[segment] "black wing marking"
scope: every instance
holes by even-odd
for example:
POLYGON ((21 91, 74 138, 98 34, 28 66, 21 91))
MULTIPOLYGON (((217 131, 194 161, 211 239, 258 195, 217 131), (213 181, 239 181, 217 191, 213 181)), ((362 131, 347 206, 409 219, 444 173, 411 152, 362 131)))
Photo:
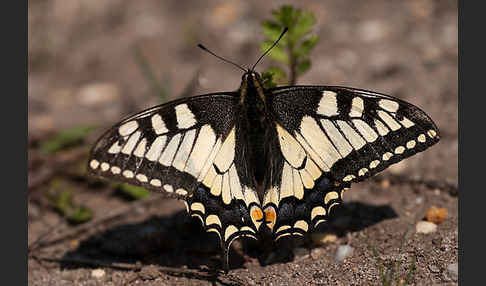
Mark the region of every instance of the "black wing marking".
POLYGON ((148 109, 127 118, 114 126, 99 138, 92 149, 88 163, 88 170, 96 175, 141 186, 156 191, 163 191, 183 197, 194 190, 211 165, 214 154, 218 152, 218 143, 227 136, 234 125, 237 112, 237 98, 234 92, 224 94, 212 94, 174 101, 148 109))
POLYGON ((383 170, 389 166, 426 149, 439 141, 439 132, 433 121, 419 108, 405 101, 386 95, 368 91, 343 87, 325 86, 296 86, 271 89, 268 97, 272 107, 271 111, 275 121, 297 140, 309 156, 330 179, 342 182, 358 182, 383 170))

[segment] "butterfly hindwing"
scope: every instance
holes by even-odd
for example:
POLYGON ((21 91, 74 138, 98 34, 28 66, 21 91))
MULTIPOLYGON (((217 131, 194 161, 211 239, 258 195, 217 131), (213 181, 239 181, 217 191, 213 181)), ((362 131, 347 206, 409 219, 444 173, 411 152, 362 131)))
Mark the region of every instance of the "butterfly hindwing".
POLYGON ((321 86, 296 86, 275 88, 269 91, 273 117, 287 132, 297 140, 306 152, 324 172, 328 173, 329 177, 340 182, 358 182, 383 170, 389 166, 426 149, 439 141, 439 136, 437 128, 433 122, 422 110, 411 104, 390 96, 367 91, 343 87, 321 86))
POLYGON ((328 215, 333 207, 342 202, 342 194, 345 188, 349 183, 342 184, 332 179, 327 173, 322 171, 297 140, 280 125, 276 122, 276 128, 268 133, 267 142, 267 157, 270 162, 267 175, 266 192, 264 196, 263 205, 264 212, 274 217, 274 221, 270 221, 266 224, 271 230, 275 240, 291 235, 298 235, 303 236, 306 232, 311 231, 320 223, 327 221, 328 215))
POLYGON ((240 236, 248 236, 256 239, 258 229, 250 215, 252 209, 260 210, 258 197, 255 188, 253 176, 248 165, 248 158, 244 155, 247 154, 247 141, 245 135, 241 130, 238 122, 231 130, 224 140, 217 144, 220 146, 218 151, 215 155, 212 163, 193 196, 187 199, 191 216, 198 217, 203 223, 208 231, 213 231, 218 234, 226 251, 232 241, 240 236))

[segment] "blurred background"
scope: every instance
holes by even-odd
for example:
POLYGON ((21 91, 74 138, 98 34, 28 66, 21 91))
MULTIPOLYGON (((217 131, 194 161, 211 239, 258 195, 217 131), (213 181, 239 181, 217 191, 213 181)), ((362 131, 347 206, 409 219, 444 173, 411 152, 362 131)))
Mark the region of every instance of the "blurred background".
MULTIPOLYGON (((191 96, 205 93, 236 90, 241 82, 241 71, 198 49, 197 44, 202 43, 214 52, 246 67, 252 65, 261 54, 260 44, 265 40, 261 22, 272 18, 272 12, 288 1, 155 1, 86 0, 80 1, 52 0, 29 0, 28 5, 28 35, 29 217, 29 243, 35 241, 45 228, 62 222, 67 213, 62 204, 72 204, 73 209, 91 217, 127 203, 118 197, 98 195, 113 186, 103 185, 84 179, 84 161, 90 146, 103 131, 127 115, 181 96, 191 96), (71 190, 67 199, 62 197, 65 189, 71 190), (85 206, 89 211, 83 210, 78 206, 85 206)), ((297 79, 297 84, 349 86, 389 94, 417 105, 433 118, 441 133, 441 142, 430 149, 388 169, 386 173, 457 183, 458 123, 458 29, 456 1, 411 0, 407 1, 374 0, 370 1, 294 1, 295 7, 314 14, 316 22, 311 33, 319 37, 319 41, 308 57, 312 60, 312 68, 297 79)), ((261 72, 276 61, 267 56, 256 69, 261 72)))

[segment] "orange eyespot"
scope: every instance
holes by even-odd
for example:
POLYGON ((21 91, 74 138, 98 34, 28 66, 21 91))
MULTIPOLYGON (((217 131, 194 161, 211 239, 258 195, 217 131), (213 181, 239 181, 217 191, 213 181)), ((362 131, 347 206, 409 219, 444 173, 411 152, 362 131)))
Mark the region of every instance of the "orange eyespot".
POLYGON ((258 229, 262 222, 264 217, 264 215, 260 207, 253 205, 250 209, 250 216, 256 228, 257 229, 258 229))
POLYGON ((253 220, 258 221, 264 220, 263 219, 263 213, 260 208, 255 207, 253 208, 252 208, 251 212, 251 216, 253 220))
POLYGON ((264 210, 265 216, 265 222, 270 229, 271 229, 272 231, 276 221, 276 212, 273 206, 269 206, 264 210))

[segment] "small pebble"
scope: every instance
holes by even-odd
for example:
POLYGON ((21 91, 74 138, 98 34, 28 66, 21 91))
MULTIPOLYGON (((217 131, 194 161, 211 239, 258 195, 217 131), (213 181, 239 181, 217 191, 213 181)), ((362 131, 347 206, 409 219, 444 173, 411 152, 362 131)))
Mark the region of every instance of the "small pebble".
POLYGON ((434 206, 429 207, 426 212, 426 217, 427 221, 432 222, 436 224, 438 224, 442 223, 445 219, 448 213, 446 209, 445 208, 441 208, 434 206))
POLYGON ((142 268, 141 270, 138 274, 139 278, 143 280, 153 280, 159 277, 160 277, 160 273, 157 267, 153 265, 149 265, 142 268))
POLYGON ((455 278, 457 278, 458 274, 458 264, 456 263, 452 263, 454 264, 451 264, 447 266, 447 271, 448 269, 449 274, 455 278))
POLYGON ((346 258, 349 256, 351 256, 354 250, 351 246, 347 245, 342 245, 338 247, 335 258, 336 263, 341 263, 346 258))
POLYGON ((428 266, 428 267, 431 272, 436 273, 440 272, 440 269, 436 266, 431 264, 431 265, 428 266))
POLYGON ((312 249, 311 253, 311 257, 314 259, 317 259, 323 256, 326 252, 327 251, 323 248, 321 248, 317 247, 317 248, 312 249))
POLYGON ((418 233, 422 233, 426 234, 435 232, 436 230, 437 232, 437 225, 431 222, 425 221, 419 221, 416 226, 416 232, 418 233))
POLYGON ((72 249, 77 248, 79 245, 79 240, 75 239, 74 240, 70 240, 69 243, 69 247, 72 249))
POLYGON ((324 244, 336 242, 337 238, 338 237, 334 234, 325 233, 317 232, 318 233, 313 233, 311 236, 313 243, 317 245, 322 245, 324 244))
POLYGON ((408 162, 406 161, 399 161, 401 162, 392 165, 388 168, 389 172, 390 172, 393 174, 400 174, 404 172, 406 170, 408 166, 408 162))
POLYGON ((105 271, 102 269, 98 269, 100 268, 92 270, 91 275, 92 277, 97 278, 101 278, 105 276, 105 271))
POLYGON ((383 179, 381 182, 381 186, 384 190, 385 189, 389 188, 391 184, 389 180, 387 179, 383 179))
POLYGON ((371 21, 366 21, 360 24, 359 35, 362 40, 366 42, 372 42, 377 41, 381 39, 386 36, 388 27, 382 22, 377 20, 369 20, 371 21))
POLYGON ((98 83, 94 83, 88 84, 80 88, 77 95, 77 98, 81 104, 89 106, 104 104, 115 101, 119 98, 120 94, 120 90, 116 85, 109 83, 100 82, 98 83))

